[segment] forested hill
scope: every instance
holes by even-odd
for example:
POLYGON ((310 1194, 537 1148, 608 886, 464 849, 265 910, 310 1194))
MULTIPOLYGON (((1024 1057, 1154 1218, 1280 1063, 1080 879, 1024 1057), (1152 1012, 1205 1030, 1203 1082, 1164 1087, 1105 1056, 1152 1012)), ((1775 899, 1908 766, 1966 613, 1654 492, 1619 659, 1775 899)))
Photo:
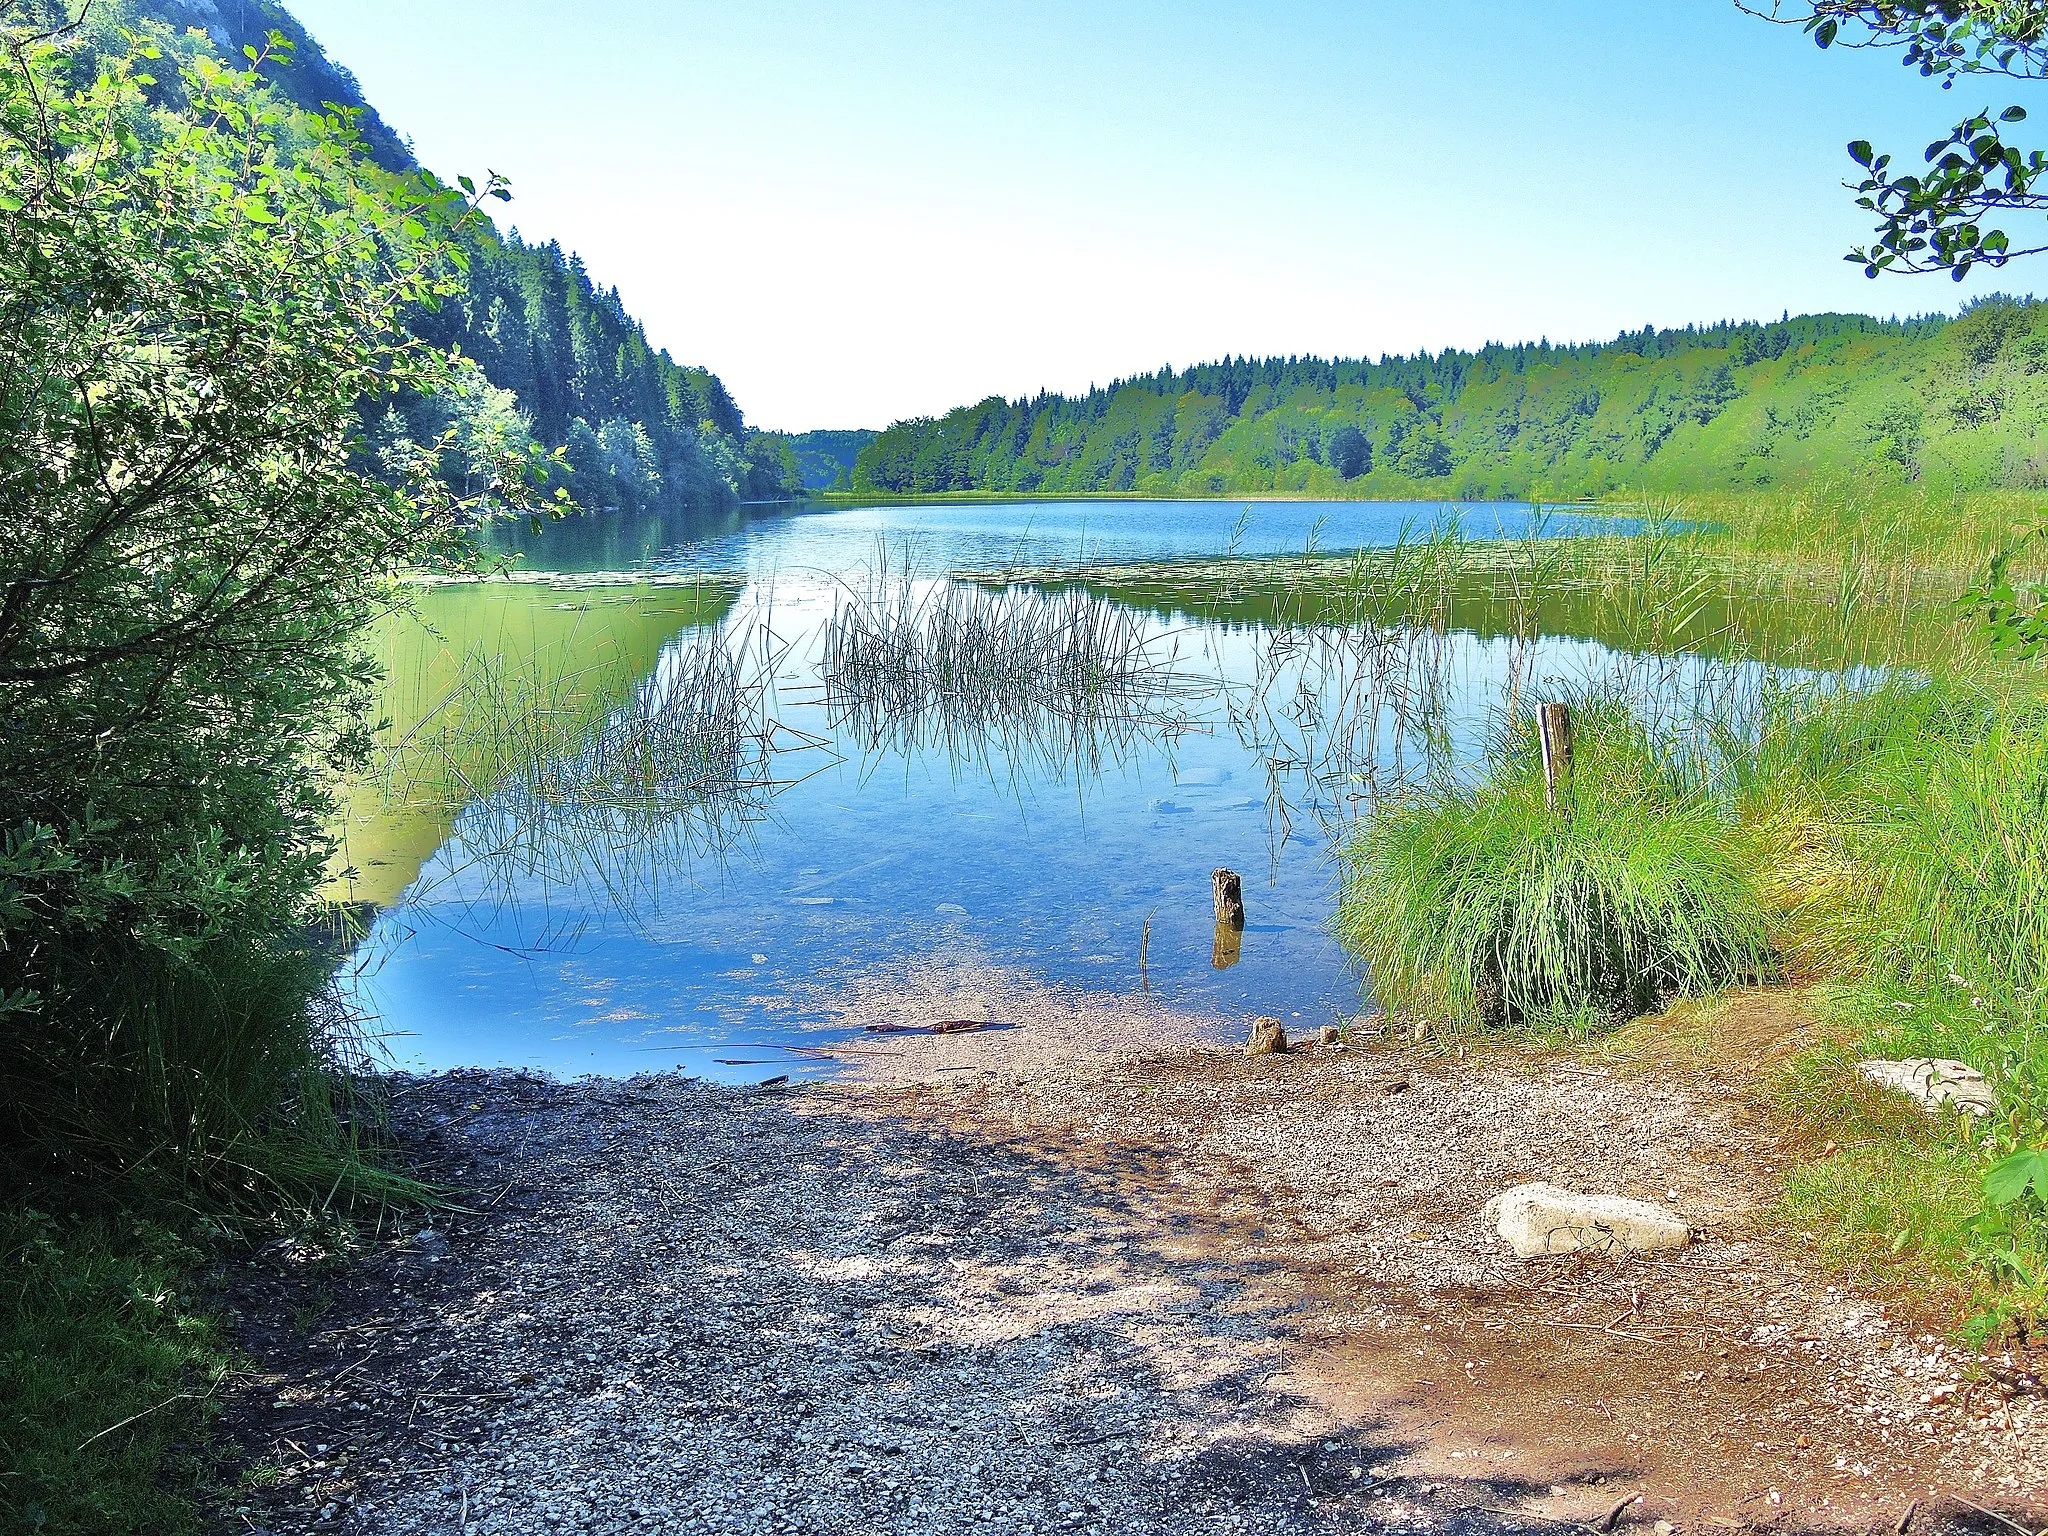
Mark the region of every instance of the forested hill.
MULTIPOLYGON (((373 425, 373 438, 385 453, 435 437, 450 423, 504 430, 520 418, 543 445, 568 450, 564 482, 578 505, 590 511, 688 511, 780 497, 802 490, 802 475, 780 439, 750 431, 720 379, 704 368, 679 364, 651 345, 615 290, 598 287, 577 257, 555 243, 527 244, 514 232, 503 240, 486 233, 474 239, 465 295, 413 320, 415 333, 475 358, 493 389, 457 402, 412 402, 373 425)), ((179 53, 198 45, 190 30, 198 27, 218 54, 240 63, 244 46, 262 47, 272 29, 294 44, 292 62, 265 67, 274 89, 302 108, 317 111, 329 103, 357 109, 366 147, 388 170, 416 169, 411 150, 363 98, 352 75, 332 61, 291 15, 273 0, 100 0, 87 14, 86 55, 114 45, 122 28, 157 28, 179 53)), ((58 10, 58 0, 32 0, 31 9, 58 10)))
POLYGON ((852 478, 855 491, 905 493, 954 491, 1230 495, 1266 492, 1342 497, 1426 498, 1573 497, 1631 488, 1737 488, 1841 473, 1982 487, 2048 487, 2048 305, 1993 297, 1959 317, 1890 321, 1836 314, 1626 333, 1610 343, 1505 345, 1374 362, 1309 358, 1236 359, 1125 380, 1078 397, 992 398, 937 418, 898 422, 860 451, 852 478))

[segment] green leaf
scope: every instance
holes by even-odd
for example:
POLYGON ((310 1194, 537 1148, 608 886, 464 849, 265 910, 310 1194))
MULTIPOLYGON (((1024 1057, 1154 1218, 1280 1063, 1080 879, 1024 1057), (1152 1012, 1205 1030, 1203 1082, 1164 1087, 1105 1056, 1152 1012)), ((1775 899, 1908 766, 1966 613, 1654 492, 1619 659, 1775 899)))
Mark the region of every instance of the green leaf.
POLYGON ((2006 108, 2000 115, 2002 121, 2009 122, 2017 122, 2025 119, 2027 114, 2022 106, 2013 105, 2006 108))
POLYGON ((1869 167, 1874 152, 1872 146, 1868 141, 1858 140, 1850 143, 1847 147, 1849 155, 1859 164, 1869 167))
POLYGON ((1993 1165, 1985 1174, 1983 1184, 1986 1200, 1996 1207, 2015 1204, 2032 1189, 2037 1198, 2048 1198, 2048 1151, 2022 1149, 1993 1165))
POLYGON ((1838 33, 1838 22, 1832 18, 1822 22, 1815 30, 1815 39, 1818 46, 1824 49, 1831 45, 1838 33))

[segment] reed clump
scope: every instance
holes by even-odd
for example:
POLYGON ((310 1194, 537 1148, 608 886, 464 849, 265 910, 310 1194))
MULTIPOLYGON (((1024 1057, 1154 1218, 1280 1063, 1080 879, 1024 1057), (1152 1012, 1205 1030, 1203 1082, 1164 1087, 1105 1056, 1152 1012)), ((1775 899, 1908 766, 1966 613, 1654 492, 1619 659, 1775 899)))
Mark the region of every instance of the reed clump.
POLYGON ((1398 795, 1365 820, 1346 850, 1346 881, 1337 919, 1338 932, 1365 961, 1380 1003, 1400 1015, 1455 1024, 1578 1025, 1601 1018, 1633 1016, 1668 1000, 1771 974, 1770 926, 1751 836, 1694 762, 1672 749, 1620 697, 1591 694, 1578 699, 1577 768, 1551 805, 1530 717, 1517 714, 1497 733, 1478 783, 1446 782, 1398 795))
POLYGON ((1214 683, 1183 670, 1174 647, 1137 613, 1079 592, 1055 594, 891 577, 882 561, 865 590, 844 590, 827 627, 820 677, 835 726, 845 727, 864 750, 910 753, 929 746, 943 750, 951 761, 985 764, 999 754, 1014 768, 1030 763, 1056 773, 1071 768, 1087 775, 1138 743, 1172 736, 1191 724, 1184 705, 1214 690, 1214 683))
MULTIPOLYGON (((1992 556, 2046 517, 2038 497, 1985 493, 1961 495, 1847 482, 1738 495, 1635 497, 1598 508, 1553 510, 1524 538, 1470 538, 1455 512, 1409 530, 1390 547, 1357 551, 1097 567, 1046 566, 986 573, 980 580, 1028 583, 1047 591, 1082 590, 1164 615, 1279 627, 1416 628, 1494 638, 1578 637, 1636 655, 1677 653, 1830 671, 1873 667, 1978 665, 1983 651, 1974 617, 1957 603, 1984 574, 1992 556)), ((2013 575, 2040 579, 2048 546, 2021 549, 2013 575)))
POLYGON ((606 647, 512 656, 479 648, 464 654, 444 692, 381 757, 382 799, 452 833, 427 877, 436 885, 440 920, 457 922, 480 904, 489 909, 517 889, 601 889, 608 903, 630 914, 643 894, 635 883, 700 856, 723 857, 766 815, 775 795, 795 781, 779 775, 778 763, 788 752, 816 752, 825 744, 775 719, 771 681, 787 650, 765 624, 699 626, 670 642, 649 675, 606 647))

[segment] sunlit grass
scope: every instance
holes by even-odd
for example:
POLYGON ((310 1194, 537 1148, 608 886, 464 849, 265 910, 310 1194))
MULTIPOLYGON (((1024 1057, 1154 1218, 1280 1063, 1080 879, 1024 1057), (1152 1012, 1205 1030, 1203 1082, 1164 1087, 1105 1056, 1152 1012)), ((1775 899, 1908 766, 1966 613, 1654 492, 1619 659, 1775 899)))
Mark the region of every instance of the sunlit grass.
POLYGON ((1443 784, 1394 798, 1366 820, 1349 846, 1337 931, 1366 962, 1378 1000, 1396 1013, 1453 1025, 1547 1024, 1590 1017, 1627 1018, 1664 1002, 1771 974, 1770 931, 1752 839, 1694 762, 1668 749, 1621 698, 1592 695, 1577 700, 1577 769, 1560 805, 1551 808, 1531 724, 1524 714, 1507 719, 1478 784, 1443 784))

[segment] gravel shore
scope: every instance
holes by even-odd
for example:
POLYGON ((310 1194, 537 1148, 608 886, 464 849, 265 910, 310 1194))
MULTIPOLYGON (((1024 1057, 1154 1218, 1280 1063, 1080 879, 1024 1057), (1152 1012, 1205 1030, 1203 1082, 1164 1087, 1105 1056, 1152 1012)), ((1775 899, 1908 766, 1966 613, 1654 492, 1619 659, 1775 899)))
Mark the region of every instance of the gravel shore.
POLYGON ((1256 1060, 1201 1046, 974 1069, 966 1041, 942 1040, 894 1059, 893 1075, 789 1089, 719 1089, 672 1077, 565 1084, 513 1074, 460 1073, 396 1085, 396 1129, 422 1170, 467 1192, 465 1207, 337 1264, 302 1246, 271 1250, 240 1290, 245 1344, 258 1362, 235 1418, 257 1461, 233 1528, 378 1532, 824 1532, 1552 1531, 1605 1516, 1684 1529, 1868 1529, 1923 1501, 1916 1532, 1969 1524, 1968 1499, 2038 1527, 2048 1474, 2048 1417, 2019 1362, 1975 1361, 1822 1279, 1753 1216, 1772 1179, 1772 1150, 1732 1111, 1685 1090, 1564 1063, 1418 1061, 1333 1049, 1256 1060), (1671 1202, 1702 1231, 1691 1250, 1652 1261, 1517 1260, 1480 1225, 1477 1208, 1502 1185, 1537 1177, 1671 1202))

